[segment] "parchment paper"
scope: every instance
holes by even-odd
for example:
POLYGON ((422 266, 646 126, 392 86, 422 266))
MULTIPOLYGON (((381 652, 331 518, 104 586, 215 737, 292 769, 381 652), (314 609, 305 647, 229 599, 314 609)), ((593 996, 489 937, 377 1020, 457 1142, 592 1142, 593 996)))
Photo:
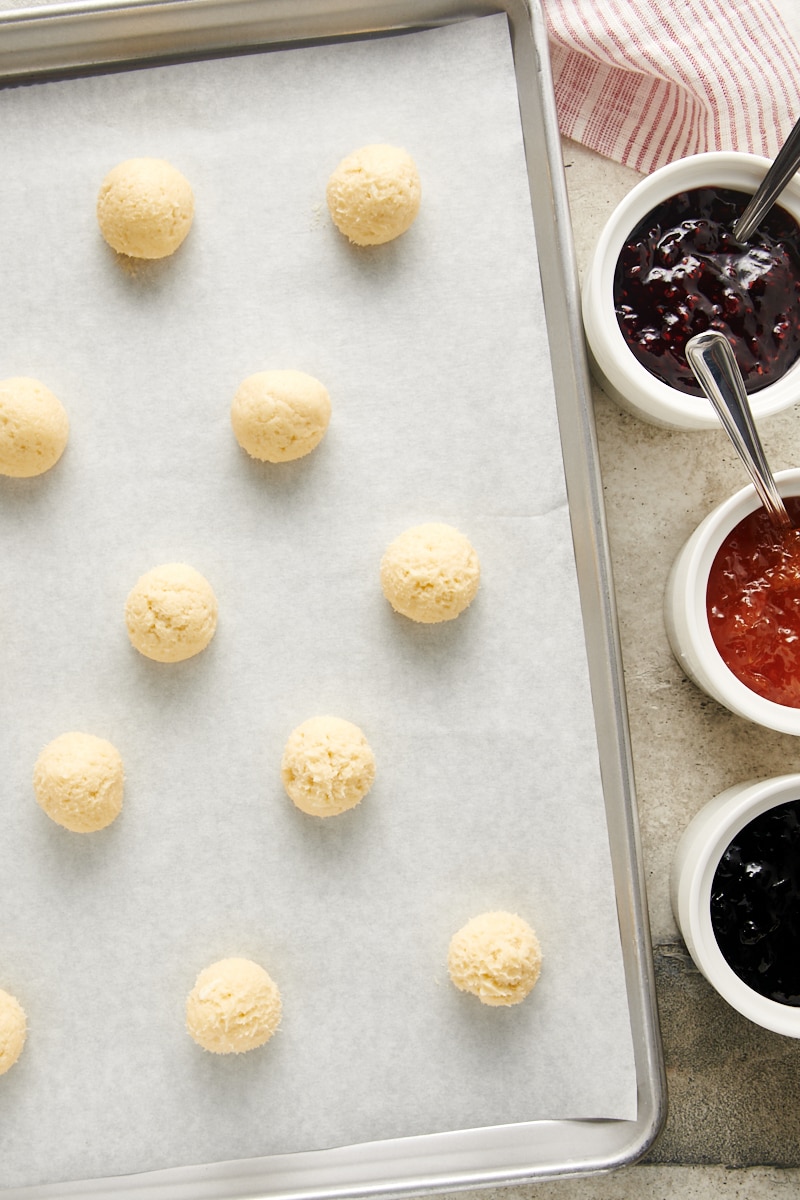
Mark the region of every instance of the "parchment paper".
POLYGON ((29 1014, 29 1039, 21 1060, 0 1082, 0 1182, 9 1187, 541 1118, 634 1117, 635 1078, 595 740, 508 30, 500 16, 415 35, 241 57, 10 89, 0 94, 1 375, 34 374, 57 393, 71 414, 71 443, 56 469, 34 481, 0 480, 0 767, 0 985, 18 996, 29 1014), (99 182, 115 162, 140 154, 169 158, 193 182, 198 214, 189 238, 174 259, 127 268, 101 241, 93 212, 99 182), (434 519, 457 525, 481 555, 484 582, 473 606, 456 622, 424 628, 393 614, 380 592, 377 567, 386 544, 407 526, 434 519), (343 154, 372 140, 410 148, 423 176, 423 208, 412 231, 388 247, 357 251, 333 229, 323 203, 326 178, 343 154), (247 459, 230 432, 229 402, 244 376, 271 367, 293 366, 323 379, 332 394, 333 422, 320 449, 297 463, 272 468, 247 459), (278 760, 292 727, 321 712, 344 716, 363 727, 379 762, 375 788, 357 810, 324 822, 297 813, 282 791, 278 760), (124 813, 106 832, 82 837, 57 828, 34 804, 30 773, 42 745, 71 728, 107 736, 122 752, 128 774, 124 813), (203 1053, 184 1032, 184 999, 201 967, 229 954, 265 964, 283 991, 285 1020, 271 1044, 248 1055, 224 1058, 203 1053), (189 562, 209 578, 220 602, 219 631, 207 652, 176 667, 150 663, 130 648, 121 615, 128 590, 145 569, 174 559, 189 562), (536 992, 519 1008, 492 1011, 450 985, 445 964, 449 936, 473 914, 498 907, 521 912, 537 929, 546 959, 536 992))

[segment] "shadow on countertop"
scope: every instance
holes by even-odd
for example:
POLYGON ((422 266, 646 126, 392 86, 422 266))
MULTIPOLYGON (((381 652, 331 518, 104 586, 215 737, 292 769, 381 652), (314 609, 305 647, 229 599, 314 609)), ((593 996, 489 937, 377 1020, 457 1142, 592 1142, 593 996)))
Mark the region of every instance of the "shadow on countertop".
POLYGON ((765 1166, 800 1167, 800 1041, 769 1032, 749 1021, 728 1005, 700 974, 682 944, 660 944, 654 951, 657 992, 667 1074, 669 1110, 664 1132, 644 1161, 663 1164, 720 1164, 730 1167, 765 1166))

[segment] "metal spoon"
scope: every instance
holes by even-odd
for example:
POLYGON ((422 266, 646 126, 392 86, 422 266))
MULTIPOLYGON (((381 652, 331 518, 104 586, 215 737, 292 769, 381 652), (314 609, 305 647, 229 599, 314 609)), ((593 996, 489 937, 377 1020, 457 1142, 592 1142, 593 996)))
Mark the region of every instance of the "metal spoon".
POLYGON ((709 330, 692 337, 686 344, 686 358, 702 389, 716 410, 729 437, 748 470, 758 494, 773 525, 782 530, 791 529, 793 524, 778 490, 756 429, 741 373, 728 340, 720 332, 709 330))
POLYGON ((800 166, 800 120, 797 121, 754 195, 733 227, 734 238, 745 243, 775 202, 780 193, 800 166))

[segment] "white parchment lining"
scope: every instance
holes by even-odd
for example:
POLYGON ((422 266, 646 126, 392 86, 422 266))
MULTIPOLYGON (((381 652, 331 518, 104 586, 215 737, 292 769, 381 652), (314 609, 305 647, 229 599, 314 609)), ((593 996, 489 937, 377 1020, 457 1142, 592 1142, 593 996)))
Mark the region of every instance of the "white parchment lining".
POLYGON ((30 1019, 24 1056, 0 1082, 0 1183, 7 1187, 318 1148, 382 1138, 547 1118, 636 1116, 632 1049, 551 379, 507 25, 501 16, 400 38, 292 50, 17 88, 0 93, 1 377, 34 374, 59 394, 71 417, 71 441, 59 466, 36 481, 0 480, 0 903, 0 985, 20 997, 30 1019), (193 183, 198 213, 190 237, 174 259, 127 269, 100 240, 93 212, 98 185, 112 164, 141 153, 171 159, 193 183), (419 627, 393 614, 379 591, 377 567, 385 545, 407 526, 432 519, 453 523, 469 535, 481 558, 484 583, 471 610, 447 626, 419 627), (326 178, 343 154, 372 140, 407 146, 423 178, 423 207, 413 230, 389 246, 360 252, 335 233, 323 204, 326 178), (327 439, 309 459, 275 468, 248 461, 229 431, 229 401, 243 377, 274 365, 302 368, 327 383, 335 410, 327 439), (297 812, 283 794, 277 765, 287 733, 306 717, 328 711, 362 726, 378 758, 378 782, 359 809, 322 823, 297 812), (222 1059, 200 1051, 184 1031, 183 1001, 200 968, 228 954, 249 956, 266 965, 285 997, 282 1030, 265 1049, 222 1059), (70 728, 91 731, 116 743, 127 766, 124 814, 100 835, 74 836, 52 824, 33 802, 31 768, 43 744, 70 728), (219 631, 206 653, 177 667, 150 663, 130 648, 121 618, 126 592, 145 569, 179 559, 205 573, 220 599, 219 631), (537 929, 546 959, 536 992, 517 1009, 491 1010, 452 988, 444 965, 450 935, 473 914, 498 907, 521 912, 537 929))

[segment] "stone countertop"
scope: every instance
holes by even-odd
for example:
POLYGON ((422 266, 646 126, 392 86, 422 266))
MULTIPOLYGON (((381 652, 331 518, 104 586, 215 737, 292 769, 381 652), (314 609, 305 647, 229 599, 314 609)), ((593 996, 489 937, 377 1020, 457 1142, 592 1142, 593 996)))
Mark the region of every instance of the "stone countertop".
MULTIPOLYGON (((661 608, 669 567, 684 542, 708 511, 750 481, 725 432, 677 432, 654 427, 623 411, 592 384, 619 621, 661 1021, 668 1082, 669 1114, 664 1133, 646 1160, 651 1163, 696 1165, 680 1186, 669 1185, 672 1196, 704 1194, 702 1163, 726 1167, 771 1166, 800 1167, 800 1043, 762 1030, 740 1017, 706 983, 685 951, 670 907, 668 883, 673 852, 686 824, 709 799, 734 783, 800 770, 800 744, 797 739, 760 728, 730 714, 687 679, 670 651, 661 608)), ((584 271, 598 234, 616 204, 641 176, 566 140, 562 146, 579 272, 584 271)), ((794 408, 759 423, 767 457, 775 470, 800 465, 800 410, 794 408)), ((620 1173, 639 1180, 628 1193, 620 1179, 606 1191, 595 1180, 587 1196, 637 1195, 645 1166, 620 1173)), ((793 1194, 800 1195, 800 1175, 791 1169, 780 1177, 793 1194)))
MULTIPOLYGON (((715 794, 740 781, 800 770, 800 746, 794 737, 762 729, 729 713, 688 681, 671 653, 664 626, 662 604, 668 571, 680 548, 707 512, 750 481, 724 431, 677 432, 654 427, 623 411, 592 384, 618 610, 653 940, 656 945, 679 940, 669 901, 668 882, 671 859, 680 834, 693 815, 715 794)), ((641 178, 635 172, 603 159, 572 142, 565 142, 563 148, 579 271, 585 267, 598 234, 615 204, 641 178)), ((800 465, 800 413, 796 407, 762 421, 760 430, 768 459, 775 470, 800 465)))
MULTIPOLYGON (((750 482, 744 467, 723 431, 679 432, 657 428, 623 411, 594 384, 593 395, 618 609, 653 940, 655 944, 676 942, 678 934, 669 903, 668 880, 673 851, 685 825, 707 800, 736 782, 800 770, 800 745, 794 737, 764 730, 729 713, 686 679, 671 652, 665 631, 662 607, 667 576, 675 555, 700 521, 716 505, 750 482)), ((567 141, 563 149, 579 272, 584 269, 599 233, 614 206, 641 176, 567 141)), ((759 423, 767 458, 775 470, 800 465, 800 412, 795 407, 759 423)))

